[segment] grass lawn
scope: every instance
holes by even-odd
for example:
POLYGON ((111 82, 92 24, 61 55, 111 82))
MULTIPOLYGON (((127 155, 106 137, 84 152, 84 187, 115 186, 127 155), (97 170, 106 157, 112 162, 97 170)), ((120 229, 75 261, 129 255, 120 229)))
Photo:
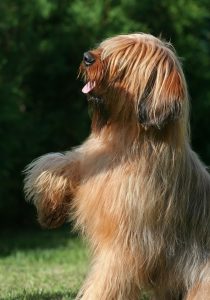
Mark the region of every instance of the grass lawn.
MULTIPOLYGON (((28 230, 22 231, 7 231, 1 232, 0 253, 0 300, 69 300, 74 299, 87 271, 88 261, 88 255, 85 246, 78 237, 73 237, 70 233, 69 229, 64 229, 60 230, 55 230, 49 231, 40 229, 35 231, 28 230)), ((143 297, 142 300, 148 299, 147 297, 143 297)))
POLYGON ((84 278, 87 268, 87 252, 84 245, 78 237, 72 237, 69 230, 60 230, 46 231, 41 229, 36 231, 17 232, 13 231, 1 232, 0 253, 0 300, 59 300, 74 299, 79 288, 84 278))

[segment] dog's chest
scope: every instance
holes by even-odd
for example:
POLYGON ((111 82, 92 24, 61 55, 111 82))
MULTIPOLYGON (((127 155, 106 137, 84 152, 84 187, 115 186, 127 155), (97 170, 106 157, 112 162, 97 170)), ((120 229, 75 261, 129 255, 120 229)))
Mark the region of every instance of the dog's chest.
POLYGON ((137 219, 139 202, 140 186, 138 183, 138 178, 133 170, 129 169, 125 165, 123 169, 121 165, 113 167, 106 165, 103 166, 96 163, 92 168, 86 170, 86 175, 81 183, 74 201, 75 201, 77 220, 78 224, 83 227, 88 234, 96 236, 104 240, 111 239, 120 234, 121 231, 127 232, 131 230, 132 222, 137 219))

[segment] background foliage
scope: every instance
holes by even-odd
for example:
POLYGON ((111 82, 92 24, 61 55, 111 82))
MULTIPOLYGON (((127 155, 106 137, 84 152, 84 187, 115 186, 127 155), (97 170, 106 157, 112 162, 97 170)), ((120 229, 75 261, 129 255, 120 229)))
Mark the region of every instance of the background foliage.
POLYGON ((79 144, 89 133, 89 120, 85 98, 81 93, 82 82, 76 80, 77 71, 83 52, 94 46, 103 39, 114 34, 142 31, 160 35, 174 44, 178 54, 182 59, 192 101, 192 145, 206 163, 210 165, 210 91, 209 87, 210 77, 210 0, 149 0, 114 0, 95 1, 91 0, 30 0, 7 0, 0 2, 0 154, 0 222, 5 225, 20 225, 33 223, 31 219, 31 207, 23 202, 22 183, 23 177, 21 173, 25 165, 38 156, 51 151, 64 151, 75 145, 79 144))

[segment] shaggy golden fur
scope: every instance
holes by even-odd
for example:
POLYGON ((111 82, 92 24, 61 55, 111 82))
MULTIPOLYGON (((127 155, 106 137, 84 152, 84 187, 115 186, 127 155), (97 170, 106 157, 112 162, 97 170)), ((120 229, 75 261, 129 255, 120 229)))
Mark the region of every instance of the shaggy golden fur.
POLYGON ((210 299, 210 285, 209 281, 210 271, 209 257, 210 251, 210 176, 196 154, 191 150, 189 140, 189 103, 186 83, 181 66, 171 45, 151 35, 141 33, 121 35, 105 40, 95 49, 87 52, 95 60, 88 64, 81 63, 80 72, 84 77, 88 99, 93 108, 92 129, 90 137, 79 147, 64 154, 56 153, 45 155, 30 164, 26 171, 25 189, 27 197, 37 206, 39 223, 47 227, 57 227, 70 218, 74 218, 76 226, 89 239, 94 258, 90 272, 77 298, 83 300, 138 300, 143 288, 153 291, 153 299, 164 300, 176 299, 197 300, 210 299))

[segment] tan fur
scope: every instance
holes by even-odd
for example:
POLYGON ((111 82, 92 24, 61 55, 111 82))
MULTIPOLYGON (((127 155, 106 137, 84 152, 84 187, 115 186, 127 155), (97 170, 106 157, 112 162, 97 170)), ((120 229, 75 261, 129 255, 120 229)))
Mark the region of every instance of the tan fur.
POLYGON ((40 223, 49 227, 55 227, 72 217, 75 221, 75 226, 88 238, 93 254, 93 261, 91 270, 77 298, 84 300, 138 300, 143 288, 154 291, 154 299, 165 300, 175 299, 200 300, 202 293, 210 298, 208 280, 210 273, 209 262, 210 246, 209 242, 210 230, 210 177, 197 156, 190 148, 189 137, 189 104, 187 88, 182 68, 171 45, 148 34, 136 33, 136 34, 116 36, 101 43, 98 48, 90 51, 96 61, 90 66, 81 65, 80 72, 86 81, 95 82, 96 86, 87 98, 93 107, 92 131, 89 138, 79 147, 64 154, 52 154, 43 156, 29 166, 26 171, 25 189, 28 198, 32 199, 37 208, 40 223))

